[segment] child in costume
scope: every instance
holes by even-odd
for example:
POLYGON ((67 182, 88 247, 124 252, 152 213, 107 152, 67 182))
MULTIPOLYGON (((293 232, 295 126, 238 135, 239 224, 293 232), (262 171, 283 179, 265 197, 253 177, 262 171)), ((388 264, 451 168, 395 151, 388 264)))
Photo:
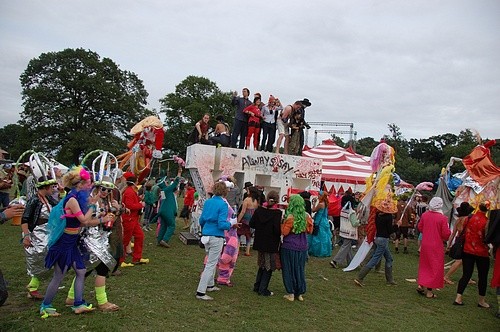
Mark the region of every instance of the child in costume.
MULTIPOLYGON (((111 232, 117 232, 114 228, 114 223, 115 219, 119 219, 123 209, 120 205, 117 200, 113 199, 113 192, 115 187, 111 178, 104 176, 102 180, 96 183, 96 188, 94 196, 96 196, 96 211, 109 215, 112 221, 109 224, 90 227, 86 227, 82 233, 82 236, 86 251, 90 253, 88 264, 96 263, 94 270, 96 271, 95 284, 95 294, 99 309, 106 312, 116 311, 120 308, 115 304, 108 302, 106 290, 106 281, 109 271, 112 271, 117 265, 117 257, 113 257, 108 238, 111 232)), ((68 293, 66 304, 71 305, 74 301, 74 281, 68 293)), ((89 276, 93 270, 88 270, 85 277, 89 276)))

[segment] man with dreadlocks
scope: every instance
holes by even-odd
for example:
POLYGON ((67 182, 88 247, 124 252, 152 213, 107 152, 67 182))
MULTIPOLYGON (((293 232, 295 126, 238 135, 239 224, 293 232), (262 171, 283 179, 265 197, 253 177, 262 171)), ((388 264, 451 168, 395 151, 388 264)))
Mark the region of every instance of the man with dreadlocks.
POLYGON ((313 221, 311 217, 305 210, 304 199, 299 195, 292 195, 289 200, 289 204, 285 214, 285 219, 281 227, 281 233, 283 237, 283 242, 281 248, 281 258, 283 282, 287 293, 284 298, 289 301, 293 301, 296 299, 300 301, 304 300, 302 296, 306 291, 305 266, 308 249, 307 234, 311 234, 313 230, 313 221))

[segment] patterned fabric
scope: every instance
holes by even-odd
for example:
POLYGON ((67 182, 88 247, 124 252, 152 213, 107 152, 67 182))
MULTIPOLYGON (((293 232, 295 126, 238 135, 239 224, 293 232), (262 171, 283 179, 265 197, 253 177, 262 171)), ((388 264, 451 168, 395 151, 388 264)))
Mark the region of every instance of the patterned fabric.
POLYGON ((263 252, 259 251, 258 254, 257 263, 259 267, 260 268, 269 271, 281 270, 281 265, 280 254, 278 253, 271 253, 263 252))
POLYGON ((484 242, 485 237, 486 227, 488 220, 484 212, 479 211, 473 215, 465 225, 465 237, 464 252, 474 255, 484 257, 489 257, 488 246, 484 242))

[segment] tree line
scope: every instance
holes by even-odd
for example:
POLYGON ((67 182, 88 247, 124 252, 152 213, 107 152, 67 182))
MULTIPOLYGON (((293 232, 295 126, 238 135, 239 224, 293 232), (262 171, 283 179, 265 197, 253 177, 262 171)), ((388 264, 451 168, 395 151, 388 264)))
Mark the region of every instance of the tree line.
MULTIPOLYGON (((146 108, 148 94, 141 79, 134 73, 120 68, 115 62, 108 58, 102 58, 95 52, 79 48, 45 53, 29 61, 26 69, 21 75, 23 109, 20 114, 20 120, 15 124, 9 124, 0 129, 1 147, 9 152, 11 159, 15 159, 23 152, 30 149, 44 153, 67 165, 77 164, 85 154, 96 149, 103 149, 118 154, 126 151, 126 144, 131 138, 129 131, 133 125, 148 115, 163 114, 165 118, 164 124, 167 129, 164 143, 164 154, 185 156, 186 147, 190 144, 188 137, 194 125, 206 113, 210 114, 212 119, 222 114, 228 123, 232 124, 235 111, 231 105, 231 91, 225 92, 220 90, 215 82, 203 77, 189 76, 177 85, 174 91, 166 94, 160 101, 160 111, 146 108)), ((396 171, 404 180, 413 184, 436 179, 440 172, 452 156, 461 158, 467 155, 477 143, 474 133, 469 130, 463 130, 457 135, 448 133, 423 139, 405 139, 398 126, 392 122, 388 127, 388 134, 382 138, 396 150, 396 171)), ((367 136, 354 142, 344 142, 340 137, 332 136, 338 146, 354 145, 357 153, 369 156, 374 147, 381 141, 367 136)), ((498 145, 492 148, 492 156, 498 165, 500 159, 498 145)), ((458 172, 464 169, 458 164, 452 171, 458 172)))

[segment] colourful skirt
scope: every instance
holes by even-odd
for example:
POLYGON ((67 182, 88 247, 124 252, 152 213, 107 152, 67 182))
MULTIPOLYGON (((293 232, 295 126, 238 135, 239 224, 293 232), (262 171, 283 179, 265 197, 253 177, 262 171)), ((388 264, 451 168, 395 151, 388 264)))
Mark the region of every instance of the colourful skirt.
POLYGON ((85 269, 84 259, 82 254, 79 249, 78 244, 79 234, 71 234, 63 233, 56 243, 50 248, 45 259, 45 267, 49 269, 53 267, 57 263, 60 268, 64 271, 66 269, 71 267, 75 264, 76 269, 85 269))

